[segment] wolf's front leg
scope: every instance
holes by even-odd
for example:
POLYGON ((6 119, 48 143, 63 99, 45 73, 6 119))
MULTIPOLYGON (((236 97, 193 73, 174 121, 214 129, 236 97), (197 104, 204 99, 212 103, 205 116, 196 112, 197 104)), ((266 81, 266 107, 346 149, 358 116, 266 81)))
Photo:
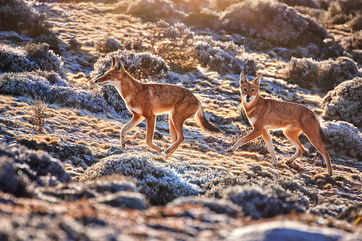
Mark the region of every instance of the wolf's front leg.
POLYGON ((254 128, 249 134, 239 139, 229 150, 229 151, 233 151, 237 150, 240 146, 245 144, 250 141, 260 136, 261 134, 261 133, 260 129, 256 129, 254 128))
POLYGON ((273 161, 273 165, 278 165, 278 161, 274 150, 272 140, 270 135, 268 131, 269 130, 263 129, 262 132, 262 137, 272 158, 273 161))
POLYGON ((136 126, 144 119, 141 115, 137 114, 134 114, 131 120, 121 129, 120 138, 121 147, 124 148, 125 148, 125 143, 124 136, 126 132, 130 130, 136 126))

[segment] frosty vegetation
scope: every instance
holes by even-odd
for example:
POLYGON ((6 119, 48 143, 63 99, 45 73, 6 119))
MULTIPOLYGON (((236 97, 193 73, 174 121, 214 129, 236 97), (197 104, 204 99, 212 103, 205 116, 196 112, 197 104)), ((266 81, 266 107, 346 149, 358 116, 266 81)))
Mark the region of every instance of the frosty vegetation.
POLYGON ((45 21, 44 16, 34 9, 32 2, 23 0, 2 0, 0 7, 0 29, 5 30, 13 30, 24 34, 33 37, 38 36, 44 34, 50 34, 49 26, 45 21))
POLYGON ((192 195, 196 195, 198 192, 196 187, 180 179, 180 177, 171 170, 161 166, 156 163, 155 160, 143 155, 136 155, 123 154, 119 155, 114 155, 105 158, 88 169, 80 180, 91 180, 98 177, 107 175, 120 174, 127 176, 130 176, 137 179, 137 186, 140 192, 146 195, 152 204, 164 204, 178 197, 192 195))
POLYGON ((162 18, 166 18, 170 16, 177 17, 181 17, 185 14, 181 12, 176 9, 174 4, 173 1, 169 0, 134 0, 129 3, 125 13, 137 16, 142 17, 149 20, 154 19, 162 18), (152 9, 152 11, 149 10, 152 9))
POLYGON ((62 73, 62 66, 63 64, 61 58, 55 54, 51 49, 50 51, 48 44, 44 43, 40 44, 29 43, 23 47, 13 47, 9 45, 5 44, 0 44, 0 72, 23 72, 39 70, 48 71, 54 71, 60 74, 62 73))
POLYGON ((338 154, 340 154, 353 157, 362 158, 362 133, 358 129, 358 128, 347 122, 341 121, 329 121, 324 124, 323 131, 327 137, 330 143, 329 146, 330 150, 338 154))
POLYGON ((282 214, 286 214, 292 211, 301 212, 305 211, 309 204, 309 200, 306 199, 304 195, 299 196, 293 195, 287 192, 280 186, 274 186, 266 187, 244 185, 240 186, 233 187, 226 191, 226 196, 234 203, 240 206, 246 215, 246 216, 250 216, 254 219, 269 218, 278 215, 282 214))
POLYGON ((98 59, 94 66, 94 70, 90 74, 92 79, 95 79, 101 76, 111 67, 112 63, 112 57, 115 57, 117 61, 120 61, 128 72, 130 72, 134 77, 139 78, 145 78, 165 76, 169 72, 169 67, 163 59, 151 53, 145 52, 137 52, 126 50, 117 50, 119 51, 112 52, 108 54, 104 57, 98 59))
POLYGON ((356 76, 360 75, 358 68, 355 62, 351 59, 347 57, 340 57, 335 60, 332 59, 323 61, 317 61, 310 58, 292 58, 288 65, 286 73, 287 81, 291 83, 295 83, 303 87, 319 89, 323 91, 327 91, 334 88, 335 86, 344 81, 349 80, 356 76))
POLYGON ((210 37, 197 37, 195 45, 195 49, 198 59, 202 65, 207 66, 210 70, 214 70, 223 73, 231 72, 232 73, 240 73, 240 71, 244 71, 246 74, 253 75, 256 73, 256 65, 253 59, 249 58, 239 58, 236 56, 244 52, 243 48, 238 46, 231 42, 226 43, 214 40, 210 37))
POLYGON ((96 47, 97 51, 104 53, 107 53, 116 51, 122 47, 121 45, 116 39, 108 37, 108 38, 103 39, 97 42, 96 47))
POLYGON ((102 113, 106 111, 112 112, 112 108, 106 102, 101 93, 97 93, 93 94, 88 91, 79 89, 73 88, 58 75, 56 73, 38 72, 25 72, 21 73, 7 73, 0 76, 0 93, 9 94, 17 96, 28 96, 34 98, 38 98, 48 103, 55 103, 61 106, 65 106, 75 108, 85 109, 89 111, 98 113, 98 112, 102 113))
MULTIPOLYGON (((334 221, 360 201, 360 161, 362 157, 361 80, 362 39, 361 26, 361 0, 198 0, 101 0, 97 1, 81 0, 41 0, 42 3, 23 0, 0 0, 0 29, 0 50, 0 88, 1 98, 0 140, 4 142, 0 146, 0 204, 4 204, 0 211, 0 228, 12 239, 49 239, 128 240, 137 235, 145 238, 191 240, 198 239, 200 234, 226 233, 235 225, 257 222, 270 222, 266 218, 292 218, 317 225, 322 221, 326 225, 341 225, 343 229, 355 229, 352 223, 360 217, 360 207, 348 219, 334 221), (229 129, 228 134, 246 134, 249 129, 245 122, 240 123, 238 78, 240 71, 253 76, 260 71, 266 76, 261 83, 261 94, 304 104, 320 113, 318 102, 323 95, 321 128, 329 141, 327 147, 331 154, 334 173, 332 177, 316 172, 325 171, 324 163, 318 154, 308 150, 300 159, 300 167, 288 167, 283 162, 277 167, 272 165, 267 149, 261 138, 245 146, 231 156, 225 152, 233 137, 200 132, 192 121, 185 124, 186 141, 170 161, 147 149, 143 142, 144 128, 143 124, 128 133, 130 150, 119 148, 119 126, 129 120, 129 114, 121 98, 113 87, 95 85, 94 80, 104 74, 112 64, 112 56, 120 61, 128 72, 141 82, 151 81, 181 85, 193 91, 201 101, 212 122, 229 129), (43 100, 50 115, 45 117, 44 133, 34 131, 31 112, 34 101, 30 98, 43 100), (86 20, 102 19, 107 18, 106 28, 101 24, 94 29, 86 20), (45 12, 47 20, 35 8, 45 12), (55 25, 50 28, 46 21, 55 25)), ((158 118, 155 140, 163 148, 169 144, 167 119, 162 116, 158 118)), ((279 131, 272 132, 277 153, 292 156, 292 149, 279 131)))
POLYGON ((357 127, 361 128, 362 126, 362 88, 362 77, 357 77, 351 80, 343 82, 335 88, 327 93, 323 100, 322 106, 324 109, 324 117, 330 119, 339 120, 343 120, 353 124, 357 127))
POLYGON ((327 34, 324 28, 313 19, 300 14, 293 9, 284 4, 272 1, 260 0, 245 0, 240 3, 232 5, 226 9, 221 18, 224 22, 224 26, 232 31, 253 37, 268 40, 274 43, 286 46, 299 44, 303 45, 311 42, 320 43, 325 38, 327 34))

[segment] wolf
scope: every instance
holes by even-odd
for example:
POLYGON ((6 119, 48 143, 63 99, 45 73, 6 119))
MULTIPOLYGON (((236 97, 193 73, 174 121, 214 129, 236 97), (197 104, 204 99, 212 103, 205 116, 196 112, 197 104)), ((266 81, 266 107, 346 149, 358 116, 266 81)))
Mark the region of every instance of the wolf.
POLYGON ((165 150, 166 158, 172 155, 184 140, 183 125, 186 119, 195 116, 195 118, 202 128, 211 132, 219 132, 222 130, 210 123, 205 117, 203 109, 200 102, 191 91, 179 86, 169 84, 153 83, 142 83, 137 80, 129 73, 125 69, 123 65, 113 57, 112 60, 112 66, 100 77, 95 80, 95 83, 101 85, 109 85, 114 86, 124 101, 128 110, 134 115, 129 122, 121 129, 120 140, 122 148, 126 147, 124 137, 126 132, 129 131, 145 119, 147 120, 147 125, 146 144, 156 151, 161 153, 161 148, 153 143, 156 116, 165 113, 169 113, 169 124, 171 140, 171 145, 165 150))
POLYGON ((234 152, 242 145, 262 135, 262 137, 266 144, 268 150, 271 155, 274 165, 278 164, 269 130, 278 129, 282 129, 284 134, 291 143, 295 146, 296 150, 295 154, 285 163, 290 166, 295 159, 301 156, 305 150, 298 138, 303 132, 313 146, 318 150, 325 160, 329 176, 333 175, 330 156, 325 147, 324 142, 326 139, 322 131, 318 120, 313 111, 300 104, 272 99, 260 97, 260 80, 263 75, 260 74, 250 82, 247 79, 243 72, 240 73, 240 87, 241 101, 247 117, 254 129, 245 136, 240 138, 229 150, 234 152))

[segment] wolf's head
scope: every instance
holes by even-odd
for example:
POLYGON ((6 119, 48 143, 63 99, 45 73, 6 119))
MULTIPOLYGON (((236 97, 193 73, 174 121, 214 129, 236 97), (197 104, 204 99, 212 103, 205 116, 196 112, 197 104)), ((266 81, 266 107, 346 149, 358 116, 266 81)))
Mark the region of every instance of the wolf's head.
POLYGON ((123 65, 118 61, 116 61, 115 57, 112 57, 112 66, 100 77, 95 80, 96 85, 97 84, 104 85, 115 85, 117 82, 122 80, 123 76, 126 72, 123 65))
POLYGON ((262 76, 262 74, 258 74, 251 82, 249 82, 243 72, 241 72, 240 77, 240 94, 241 92, 242 101, 248 104, 252 103, 253 101, 259 97, 259 88, 260 80, 262 76))

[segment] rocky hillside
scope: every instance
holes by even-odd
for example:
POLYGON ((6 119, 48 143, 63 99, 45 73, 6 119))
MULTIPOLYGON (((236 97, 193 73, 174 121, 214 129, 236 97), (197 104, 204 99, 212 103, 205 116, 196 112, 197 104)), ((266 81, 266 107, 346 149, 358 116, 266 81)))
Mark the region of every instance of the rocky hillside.
MULTIPOLYGON (((23 0, 0 0, 0 240, 266 240, 362 240, 362 74, 362 0, 133 0, 103 0, 93 1, 41 0, 35 2, 23 0), (122 148, 119 141, 120 128, 132 118, 114 87, 94 85, 94 80, 110 67, 112 57, 121 60, 127 70, 141 82, 169 83, 190 89, 201 101, 208 119, 225 131, 219 134, 206 133, 190 118, 185 125, 185 140, 169 159, 145 145, 145 121, 126 135, 126 147, 122 148), (296 151, 279 130, 271 133, 280 165, 275 167, 261 137, 241 147, 234 154, 226 151, 240 135, 245 135, 252 129, 240 106, 239 71, 245 72, 250 79, 262 72, 261 89, 263 96, 304 104, 317 114, 329 143, 327 147, 332 157, 333 176, 327 176, 324 160, 304 136, 300 138, 307 151, 290 167, 283 163, 296 151)), ((170 145, 168 115, 157 117, 155 143, 164 150, 170 145)))

